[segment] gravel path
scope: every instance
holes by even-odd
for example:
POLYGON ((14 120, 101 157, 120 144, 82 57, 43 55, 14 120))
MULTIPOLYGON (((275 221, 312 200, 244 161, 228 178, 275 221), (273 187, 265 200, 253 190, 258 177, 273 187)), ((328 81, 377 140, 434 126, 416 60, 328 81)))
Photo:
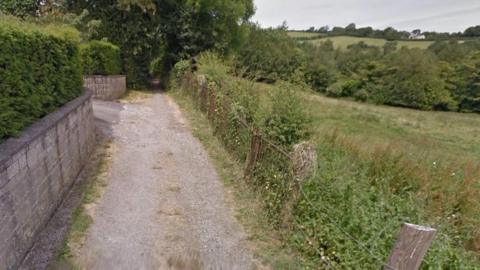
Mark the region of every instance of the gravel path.
MULTIPOLYGON (((94 210, 94 222, 90 228, 83 247, 77 260, 84 269, 253 269, 252 254, 246 249, 245 234, 234 218, 233 213, 227 204, 222 183, 200 142, 189 133, 182 116, 176 105, 165 94, 157 93, 140 103, 127 103, 119 113, 119 118, 113 126, 112 135, 114 139, 115 153, 110 170, 108 184, 103 195, 94 210)), ((113 104, 102 102, 94 105, 96 113, 106 113, 105 119, 112 119, 109 115, 113 104)))

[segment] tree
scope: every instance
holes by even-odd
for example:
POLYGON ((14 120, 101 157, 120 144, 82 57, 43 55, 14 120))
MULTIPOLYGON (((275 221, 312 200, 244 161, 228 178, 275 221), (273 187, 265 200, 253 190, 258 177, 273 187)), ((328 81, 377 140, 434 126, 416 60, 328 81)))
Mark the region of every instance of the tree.
POLYGON ((35 16, 39 7, 40 1, 36 0, 4 0, 0 1, 0 11, 9 14, 20 17, 33 16, 35 16))
POLYGON ((383 30, 383 32, 384 38, 391 41, 391 40, 395 40, 400 39, 400 36, 397 30, 392 27, 387 27, 387 28, 383 30))
POLYGON ((422 33, 420 29, 416 29, 412 31, 412 34, 416 35, 420 35, 422 33))
POLYGON ((304 55, 295 40, 289 37, 287 33, 283 29, 275 28, 263 29, 257 25, 250 25, 248 39, 237 54, 236 60, 237 70, 243 75, 255 80, 269 82, 274 82, 278 80, 283 80, 288 81, 292 80, 294 73, 302 67, 304 62, 304 55))
POLYGON ((356 30, 356 25, 353 23, 351 23, 345 27, 345 32, 348 34, 354 34, 356 30))
POLYGON ((456 79, 457 77, 457 88, 454 94, 455 98, 459 103, 459 111, 463 111, 480 112, 480 53, 476 52, 471 55, 465 62, 457 66, 456 79))
POLYGON ((478 26, 473 26, 468 28, 464 31, 463 35, 467 37, 480 37, 480 25, 476 25, 478 26))
POLYGON ((455 106, 450 94, 446 87, 445 82, 441 77, 441 70, 435 58, 432 54, 420 49, 409 49, 404 47, 390 56, 387 60, 387 64, 393 71, 384 78, 387 99, 386 103, 392 105, 422 109, 450 108, 455 106))
POLYGON ((154 61, 162 63, 162 67, 166 72, 179 60, 188 58, 202 51, 212 49, 225 53, 234 48, 239 47, 244 36, 244 29, 243 24, 254 14, 254 8, 252 0, 113 0, 67 0, 66 7, 70 10, 78 13, 85 8, 89 13, 89 19, 102 21, 95 39, 105 39, 117 45, 121 48, 126 72, 131 86, 144 86, 148 78, 150 62, 154 61))
POLYGON ((328 86, 335 82, 337 76, 337 72, 335 58, 335 51, 333 43, 330 39, 326 41, 317 46, 311 46, 306 45, 306 55, 307 59, 304 72, 306 82, 315 90, 321 92, 325 92, 328 86))

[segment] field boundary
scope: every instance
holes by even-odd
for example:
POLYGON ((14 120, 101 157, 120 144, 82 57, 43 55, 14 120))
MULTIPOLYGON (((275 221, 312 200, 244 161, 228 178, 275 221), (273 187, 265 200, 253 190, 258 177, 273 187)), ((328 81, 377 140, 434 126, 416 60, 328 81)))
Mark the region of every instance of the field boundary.
MULTIPOLYGON (((241 128, 248 133, 250 143, 243 174, 244 183, 251 184, 256 175, 256 170, 260 164, 260 160, 266 156, 273 153, 282 157, 283 165, 283 176, 281 185, 291 193, 282 199, 283 207, 281 214, 281 226, 291 227, 292 218, 291 211, 283 211, 302 196, 311 207, 326 214, 327 212, 317 208, 311 201, 302 186, 302 180, 295 166, 295 161, 291 152, 273 141, 253 123, 242 117, 233 109, 234 100, 227 96, 220 93, 213 87, 209 87, 205 76, 186 73, 180 83, 180 90, 192 99, 194 107, 206 115, 213 127, 216 136, 223 137, 228 130, 229 117, 233 117, 237 129, 241 128)), ((436 233, 435 229, 408 224, 404 224, 398 238, 397 242, 388 262, 379 256, 364 243, 341 228, 333 216, 327 216, 328 220, 337 227, 344 236, 349 239, 374 260, 385 270, 413 270, 418 269, 436 233), (422 251, 415 254, 416 246, 402 244, 409 243, 413 241, 422 246, 422 251), (404 233, 410 229, 411 233, 404 233), (407 256, 401 254, 412 254, 407 256), (409 266, 404 268, 404 264, 409 266)), ((334 262, 325 257, 320 249, 316 249, 317 255, 327 269, 338 269, 334 262)), ((306 236, 306 232, 301 230, 301 234, 306 236)))

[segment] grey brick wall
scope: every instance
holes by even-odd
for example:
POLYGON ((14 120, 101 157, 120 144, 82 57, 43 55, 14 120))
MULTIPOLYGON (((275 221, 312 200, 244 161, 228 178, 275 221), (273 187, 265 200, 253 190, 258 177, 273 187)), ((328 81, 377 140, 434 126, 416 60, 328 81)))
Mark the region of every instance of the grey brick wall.
POLYGON ((119 98, 123 96, 127 90, 126 85, 126 77, 122 75, 103 76, 99 75, 92 76, 84 76, 84 87, 92 90, 94 94, 94 98, 102 100, 111 101, 119 98))
POLYGON ((82 96, 70 102, 61 108, 38 121, 24 131, 20 137, 10 139, 0 145, 0 270, 16 269, 19 264, 33 244, 36 236, 46 224, 67 193, 74 183, 83 165, 94 147, 95 138, 93 113, 91 100, 92 92, 87 90, 82 96))

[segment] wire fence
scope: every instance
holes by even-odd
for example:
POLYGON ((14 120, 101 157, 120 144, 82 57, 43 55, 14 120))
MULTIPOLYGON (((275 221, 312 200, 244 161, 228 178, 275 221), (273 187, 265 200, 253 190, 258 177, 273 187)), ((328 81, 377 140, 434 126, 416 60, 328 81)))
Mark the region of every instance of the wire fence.
MULTIPOLYGON (((293 202, 301 197, 311 208, 322 213, 331 224, 347 239, 378 264, 378 268, 396 270, 398 269, 385 263, 386 258, 377 254, 368 244, 356 237, 343 228, 329 212, 333 212, 330 206, 314 204, 308 196, 296 174, 292 155, 289 150, 279 145, 267 135, 261 132, 260 128, 240 114, 234 107, 235 101, 218 91, 215 86, 209 85, 204 78, 188 73, 183 80, 180 88, 186 94, 190 96, 197 109, 206 114, 214 128, 215 135, 221 139, 229 151, 241 160, 245 160, 244 179, 248 184, 259 185, 270 191, 266 195, 273 204, 267 207, 270 215, 281 218, 277 219, 278 225, 288 225, 292 218, 291 211, 285 211, 293 202), (276 180, 274 183, 267 183, 266 177, 271 177, 272 174, 276 180)), ((314 246, 315 252, 326 269, 344 269, 341 264, 327 257, 318 247, 314 246)), ((309 239, 308 234, 302 226, 297 226, 304 238, 309 239)), ((384 233, 383 229, 373 239, 379 238, 384 233)))

